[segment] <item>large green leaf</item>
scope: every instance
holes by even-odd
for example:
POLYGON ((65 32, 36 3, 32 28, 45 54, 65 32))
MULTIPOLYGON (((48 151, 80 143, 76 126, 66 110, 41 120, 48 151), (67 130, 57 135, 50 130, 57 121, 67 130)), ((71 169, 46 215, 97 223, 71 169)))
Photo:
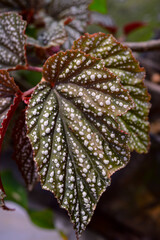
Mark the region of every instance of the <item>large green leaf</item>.
POLYGON ((26 25, 26 22, 22 20, 21 16, 15 13, 2 13, 4 14, 0 14, 0 69, 13 69, 26 65, 25 46, 25 44, 26 38, 24 33, 26 25))
POLYGON ((101 195, 109 184, 111 174, 125 165, 129 159, 129 151, 127 146, 128 138, 126 134, 119 130, 118 125, 115 120, 116 116, 123 114, 133 105, 127 91, 123 89, 118 79, 113 76, 108 70, 104 68, 104 64, 99 60, 77 50, 70 50, 72 51, 61 52, 49 58, 44 65, 43 74, 43 79, 36 88, 31 97, 29 105, 26 114, 28 132, 28 136, 31 142, 34 153, 34 159, 37 164, 43 188, 52 191, 58 199, 61 206, 68 210, 71 219, 74 224, 77 234, 81 233, 89 222, 99 199, 101 195))
POLYGON ((122 116, 117 118, 120 124, 122 129, 130 134, 130 143, 129 145, 131 150, 135 150, 140 153, 147 152, 149 144, 149 137, 148 135, 149 131, 149 127, 148 116, 150 104, 148 102, 150 98, 148 94, 147 90, 143 82, 145 75, 144 69, 139 67, 139 63, 135 59, 132 54, 130 49, 117 42, 115 38, 111 35, 106 35, 102 33, 98 33, 93 35, 86 34, 76 41, 74 42, 73 49, 79 49, 95 57, 101 58, 104 63, 106 68, 110 70, 114 75, 120 78, 123 86, 129 91, 131 96, 135 103, 135 107, 122 116))

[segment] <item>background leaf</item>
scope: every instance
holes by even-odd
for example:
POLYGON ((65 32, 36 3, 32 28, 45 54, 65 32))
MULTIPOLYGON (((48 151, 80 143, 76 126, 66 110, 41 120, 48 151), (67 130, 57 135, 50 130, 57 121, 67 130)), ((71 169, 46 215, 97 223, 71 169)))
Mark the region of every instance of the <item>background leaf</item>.
POLYGON ((50 15, 57 20, 65 19, 69 17, 71 17, 73 19, 70 23, 65 26, 68 38, 64 44, 62 48, 65 49, 69 49, 71 46, 74 40, 80 37, 81 34, 83 34, 87 25, 88 17, 88 5, 90 4, 91 0, 78 0, 80 1, 70 0, 66 1, 64 0, 58 1, 60 0, 52 0, 48 7, 47 5, 47 10, 50 15))
POLYGON ((120 124, 122 129, 130 134, 130 143, 129 145, 131 150, 135 150, 140 153, 148 151, 149 141, 149 135, 148 137, 149 129, 149 124, 148 119, 147 121, 150 106, 148 102, 150 98, 145 87, 143 82, 145 75, 144 69, 139 67, 138 62, 134 58, 129 48, 125 47, 121 44, 111 35, 106 35, 102 33, 92 35, 86 34, 78 40, 74 42, 73 49, 80 49, 84 52, 91 54, 92 56, 101 58, 104 63, 106 68, 110 70, 116 76, 120 78, 123 85, 130 93, 130 95, 136 104, 134 108, 129 111, 123 116, 119 117, 118 120, 120 124))
POLYGON ((93 0, 89 7, 89 8, 91 11, 95 11, 99 12, 103 14, 107 13, 107 0, 93 0))
POLYGON ((48 48, 52 46, 59 46, 63 44, 67 38, 67 37, 63 21, 59 21, 59 22, 54 20, 54 19, 49 20, 51 21, 49 25, 48 23, 45 28, 46 29, 41 30, 37 35, 38 35, 37 40, 33 38, 29 37, 27 39, 27 43, 28 45, 32 45, 38 47, 44 48, 48 48))
POLYGON ((53 212, 51 209, 37 210, 34 209, 34 210, 29 207, 28 199, 28 195, 25 187, 18 181, 16 179, 12 172, 8 171, 4 171, 0 173, 4 182, 4 187, 7 195, 6 200, 12 201, 18 204, 24 208, 27 212, 32 222, 39 227, 48 229, 52 229, 54 228, 53 221, 53 212))
POLYGON ((33 160, 32 148, 29 140, 26 134, 27 134, 27 128, 25 122, 25 111, 22 111, 19 118, 16 123, 14 128, 13 133, 14 150, 13 157, 16 162, 23 177, 25 181, 26 185, 29 190, 32 190, 35 184, 38 180, 38 176, 35 162, 33 160))
POLYGON ((12 172, 7 171, 3 171, 2 173, 1 171, 1 175, 3 182, 4 180, 4 186, 7 197, 6 199, 11 201, 15 202, 20 205, 26 209, 27 209, 28 205, 27 193, 25 189, 15 178, 12 173, 12 172))
POLYGON ((0 14, 0 69, 15 69, 19 67, 19 66, 23 66, 26 65, 25 46, 26 37, 25 37, 24 33, 26 26, 26 22, 22 20, 21 16, 15 13, 2 13, 4 14, 0 14))
POLYGON ((53 211, 48 209, 46 209, 44 210, 39 211, 35 210, 30 210, 28 211, 30 218, 31 219, 33 223, 42 228, 51 229, 55 228, 54 227, 53 222, 53 211))
POLYGON ((58 199, 59 203, 68 211, 78 235, 83 231, 90 220, 99 198, 109 184, 111 174, 126 164, 129 159, 129 151, 127 147, 127 135, 118 129, 118 125, 115 121, 115 116, 123 114, 132 106, 132 102, 129 97, 127 92, 121 86, 118 79, 114 78, 112 74, 106 70, 100 60, 94 58, 79 51, 71 51, 61 52, 49 58, 44 65, 43 77, 46 81, 42 80, 32 95, 28 108, 26 112, 28 132, 28 136, 31 142, 34 153, 34 159, 37 164, 43 188, 52 191, 58 199))

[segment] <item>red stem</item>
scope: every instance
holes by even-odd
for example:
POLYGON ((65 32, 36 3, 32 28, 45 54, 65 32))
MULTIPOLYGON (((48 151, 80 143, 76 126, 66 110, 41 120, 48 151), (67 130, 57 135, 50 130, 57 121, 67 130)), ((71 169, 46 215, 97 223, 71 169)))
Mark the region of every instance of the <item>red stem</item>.
POLYGON ((23 101, 25 97, 31 94, 32 94, 32 93, 36 87, 34 87, 30 89, 24 92, 23 91, 22 99, 23 101))
POLYGON ((25 69, 26 70, 40 72, 44 71, 43 70, 41 67, 31 66, 28 65, 25 69))

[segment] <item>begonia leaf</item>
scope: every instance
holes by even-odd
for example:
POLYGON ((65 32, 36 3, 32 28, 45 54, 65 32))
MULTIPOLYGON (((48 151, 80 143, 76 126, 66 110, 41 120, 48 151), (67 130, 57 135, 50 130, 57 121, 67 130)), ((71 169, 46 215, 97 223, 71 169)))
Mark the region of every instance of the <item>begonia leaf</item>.
POLYGON ((53 55, 47 60, 43 69, 43 78, 36 88, 31 97, 26 113, 26 121, 28 129, 28 136, 32 145, 34 160, 36 161, 41 181, 42 187, 54 193, 62 207, 67 209, 78 235, 82 233, 92 216, 97 203, 101 195, 109 184, 111 175, 117 170, 125 166, 129 158, 129 150, 127 146, 128 136, 120 130, 115 120, 116 116, 124 114, 131 108, 133 103, 129 96, 127 91, 123 89, 118 79, 107 70, 100 59, 93 58, 89 55, 77 50, 70 50, 53 55))
POLYGON ((48 26, 47 24, 46 28, 39 32, 37 39, 36 39, 29 37, 27 39, 27 43, 28 45, 32 45, 39 48, 48 48, 54 46, 59 46, 63 44, 67 38, 66 32, 63 21, 59 21, 52 20, 52 21, 48 26))
POLYGON ((135 150, 140 153, 147 152, 149 144, 149 127, 148 116, 150 105, 148 102, 150 98, 146 88, 143 82, 145 75, 144 69, 139 67, 139 63, 134 58, 130 49, 126 47, 121 44, 111 35, 106 35, 102 33, 98 33, 93 35, 86 34, 76 41, 74 42, 73 49, 79 49, 95 57, 101 58, 104 63, 106 68, 110 70, 113 74, 121 79, 121 82, 125 89, 129 91, 131 96, 135 103, 135 107, 129 111, 124 115, 117 118, 123 130, 130 134, 130 141, 129 145, 131 150, 135 150))
POLYGON ((24 179, 27 187, 30 190, 32 190, 35 184, 38 180, 38 178, 36 166, 35 162, 33 160, 33 154, 31 145, 29 140, 26 134, 27 134, 27 128, 25 122, 25 111, 21 111, 23 112, 20 115, 20 116, 16 122, 13 132, 14 151, 13 156, 14 160, 15 160, 24 179))
POLYGON ((63 45, 63 49, 69 49, 73 43, 73 41, 81 36, 84 32, 87 25, 88 17, 88 6, 91 2, 91 0, 78 0, 80 1, 71 0, 65 1, 67 0, 58 1, 60 0, 52 0, 48 7, 47 8, 49 14, 57 20, 65 19, 69 17, 71 17, 73 19, 70 23, 65 26, 68 38, 67 39, 63 45))
POLYGON ((22 20, 21 16, 16 13, 3 13, 1 14, 0 15, 0 69, 15 69, 21 66, 25 66, 26 65, 25 46, 26 38, 24 33, 26 26, 26 22, 22 20))
MULTIPOLYGON (((12 78, 11 78, 6 70, 0 70, 0 152, 1 150, 3 139, 5 134, 10 120, 15 110, 21 99, 21 93, 19 89, 12 78)), ((0 207, 2 207, 5 209, 7 209, 4 202, 4 198, 6 195, 2 184, 1 177, 0 179, 0 207)))

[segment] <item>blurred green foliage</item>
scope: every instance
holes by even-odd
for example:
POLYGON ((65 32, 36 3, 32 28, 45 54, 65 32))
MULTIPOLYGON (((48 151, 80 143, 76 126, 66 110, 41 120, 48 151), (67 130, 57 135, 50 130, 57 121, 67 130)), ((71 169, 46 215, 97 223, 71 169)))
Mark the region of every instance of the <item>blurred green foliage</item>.
POLYGON ((12 201, 18 204, 24 208, 27 211, 30 218, 33 223, 39 227, 48 229, 52 229, 54 228, 53 221, 53 212, 51 209, 37 210, 30 209, 28 205, 28 199, 27 192, 25 188, 20 182, 16 180, 11 171, 2 171, 1 174, 2 179, 5 190, 7 197, 4 199, 7 200, 12 201))
POLYGON ((55 228, 54 227, 53 222, 53 212, 51 210, 47 209, 41 211, 29 210, 28 212, 31 219, 34 224, 42 228, 51 229, 55 228))
POLYGON ((89 7, 89 8, 91 11, 95 11, 99 12, 103 14, 107 13, 107 0, 93 0, 93 1, 89 7))
POLYGON ((108 13, 114 20, 118 27, 119 32, 117 36, 121 36, 123 33, 123 28, 127 23, 141 21, 147 24, 147 26, 138 29, 134 31, 127 36, 127 41, 145 41, 151 39, 154 35, 156 29, 160 27, 160 1, 158 0, 139 0, 141 1, 135 0, 107 0, 108 12, 108 13))

